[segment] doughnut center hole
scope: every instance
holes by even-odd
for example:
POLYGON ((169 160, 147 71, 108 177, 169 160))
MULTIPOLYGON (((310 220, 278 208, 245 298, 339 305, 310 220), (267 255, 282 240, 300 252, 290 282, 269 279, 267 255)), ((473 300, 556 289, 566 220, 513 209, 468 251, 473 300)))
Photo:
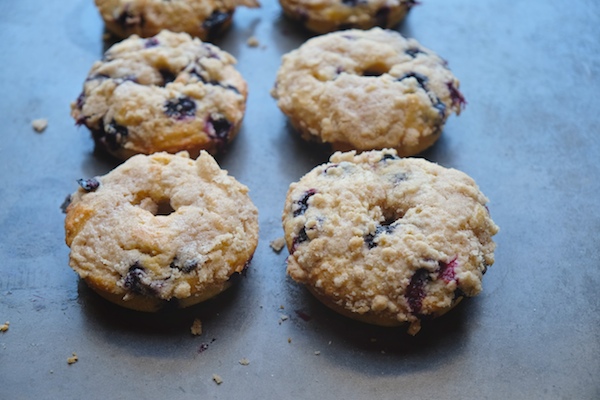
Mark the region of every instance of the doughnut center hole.
POLYGON ((176 212, 175 211, 171 205, 169 200, 163 200, 159 202, 158 201, 156 212, 153 214, 156 216, 158 215, 167 216, 174 212, 176 212))
POLYGON ((374 64, 369 66, 362 71, 362 76, 369 77, 377 77, 389 72, 389 69, 387 65, 381 64, 374 64))

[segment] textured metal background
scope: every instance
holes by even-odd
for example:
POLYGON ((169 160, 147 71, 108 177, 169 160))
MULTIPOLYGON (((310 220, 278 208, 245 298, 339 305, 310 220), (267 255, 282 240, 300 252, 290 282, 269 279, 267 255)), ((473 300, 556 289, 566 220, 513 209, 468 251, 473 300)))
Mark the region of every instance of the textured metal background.
POLYGON ((244 127, 228 152, 217 161, 248 187, 260 213, 261 239, 249 273, 236 287, 213 301, 188 310, 154 316, 137 314, 108 304, 85 287, 69 267, 60 204, 76 187, 76 179, 107 173, 117 162, 95 154, 88 131, 74 126, 68 104, 77 97, 91 64, 103 54, 103 25, 91 0, 36 1, 30 0, 0 2, 0 45, 2 62, 0 112, 0 322, 10 321, 10 330, 0 334, 0 399, 65 398, 288 398, 351 399, 378 398, 533 399, 600 399, 600 127, 600 1, 588 0, 566 3, 556 0, 509 2, 498 0, 424 0, 397 29, 447 58, 469 103, 463 115, 449 119, 441 140, 423 157, 464 171, 474 177, 490 201, 491 214, 498 225, 496 263, 485 276, 483 293, 437 321, 426 324, 417 338, 408 337, 402 329, 382 329, 353 322, 331 313, 285 276, 286 250, 278 254, 269 249, 269 241, 283 235, 279 219, 288 185, 329 156, 296 138, 269 94, 282 54, 299 46, 309 35, 283 18, 275 0, 264 0, 262 9, 238 9, 232 30, 216 43, 239 58, 238 67, 249 83, 250 93, 244 127), (204 320, 204 335, 195 338, 188 330, 195 316, 204 320), (46 132, 34 133, 30 120, 45 117, 50 121, 46 132), (256 35, 262 46, 248 48, 246 38, 256 35), (66 360, 75 351, 80 360, 68 366, 66 360), (219 387, 211 379, 215 372, 225 380, 219 387), (247 367, 237 363, 242 357, 251 360, 247 367))

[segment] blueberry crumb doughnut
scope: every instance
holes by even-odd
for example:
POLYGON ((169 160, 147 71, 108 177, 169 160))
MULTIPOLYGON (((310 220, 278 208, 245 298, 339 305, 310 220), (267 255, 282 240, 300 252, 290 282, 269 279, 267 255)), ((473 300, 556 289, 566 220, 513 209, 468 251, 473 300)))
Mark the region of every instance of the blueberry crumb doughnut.
POLYGON ((80 188, 71 197, 65 220, 66 243, 70 248, 69 264, 90 287, 106 299, 127 308, 143 311, 156 311, 170 303, 184 308, 208 299, 228 288, 234 275, 242 273, 249 264, 258 243, 258 227, 257 210, 248 195, 248 189, 222 170, 208 152, 203 151, 195 161, 184 152, 174 155, 163 152, 150 155, 136 155, 104 176, 80 181, 80 188))
POLYGON ((237 6, 260 7, 257 0, 94 0, 108 31, 120 38, 126 38, 134 34, 143 37, 152 37, 164 29, 176 32, 184 32, 204 40, 212 39, 218 36, 230 26, 233 14, 237 6))
POLYGON ((136 154, 149 154, 161 151, 172 153, 187 150, 194 159, 202 149, 214 154, 222 152, 238 133, 244 116, 247 97, 247 83, 234 67, 235 58, 212 44, 205 43, 184 33, 161 32, 157 35, 146 39, 134 36, 114 45, 105 52, 103 59, 94 63, 84 84, 82 93, 71 105, 71 114, 78 125, 84 125, 89 128, 97 145, 117 157, 124 160, 136 154))
POLYGON ((415 39, 406 39, 395 31, 373 28, 367 31, 355 29, 331 33, 310 39, 297 49, 283 56, 274 87, 271 92, 281 110, 304 139, 331 144, 332 148, 339 151, 395 148, 400 156, 414 155, 431 146, 439 138, 446 120, 452 112, 459 114, 466 101, 459 91, 459 81, 447 67, 447 63, 430 50, 423 47, 415 39))
POLYGON ((442 315, 456 305, 461 298, 475 296, 481 291, 482 276, 493 263, 495 246, 492 238, 498 231, 486 206, 487 199, 472 179, 458 170, 445 168, 422 159, 398 157, 393 148, 378 151, 334 153, 329 162, 316 167, 289 187, 282 217, 286 243, 290 254, 287 263, 287 273, 296 281, 305 285, 323 303, 342 314, 361 321, 384 326, 394 326, 409 322, 409 334, 417 334, 423 319, 442 315))
POLYGON ((377 26, 384 28, 391 28, 403 20, 410 9, 418 3, 414 0, 280 0, 281 8, 287 16, 302 23, 309 30, 320 34, 333 31, 353 28, 360 29, 367 29, 377 26))

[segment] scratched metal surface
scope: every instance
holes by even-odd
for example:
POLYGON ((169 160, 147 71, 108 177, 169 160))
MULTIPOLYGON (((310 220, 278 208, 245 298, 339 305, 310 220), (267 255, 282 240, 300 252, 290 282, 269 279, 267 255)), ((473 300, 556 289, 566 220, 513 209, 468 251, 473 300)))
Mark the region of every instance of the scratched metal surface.
POLYGON ((260 213, 261 240, 247 277, 219 298, 188 310, 145 316, 107 304, 82 284, 68 266, 60 203, 76 186, 75 179, 107 173, 117 162, 95 153, 88 131, 75 127, 69 115, 69 103, 77 97, 90 65, 103 54, 103 25, 91 0, 50 2, 23 0, 0 2, 0 45, 2 57, 0 112, 0 322, 11 321, 9 330, 0 334, 0 399, 62 398, 320 398, 456 398, 465 399, 600 398, 600 203, 600 130, 598 126, 600 66, 600 1, 586 0, 565 4, 557 0, 519 2, 460 0, 424 0, 397 29, 444 56, 460 80, 469 105, 460 117, 450 117, 441 140, 421 156, 449 167, 459 168, 474 177, 491 201, 490 210, 498 226, 496 263, 484 278, 484 292, 435 322, 427 323, 415 339, 400 329, 382 329, 350 321, 327 310, 285 276, 285 250, 278 254, 271 250, 268 242, 282 235, 280 215, 287 186, 328 157, 326 151, 304 143, 295 136, 269 94, 281 55, 301 44, 310 35, 284 18, 276 1, 264 0, 262 9, 238 9, 232 29, 217 44, 238 57, 238 67, 249 83, 250 93, 243 129, 229 150, 217 161, 248 187, 260 213), (196 316, 204 321, 204 334, 194 338, 188 329, 196 316), (43 117, 50 121, 45 133, 34 133, 30 120, 43 117), (245 40, 254 34, 261 47, 249 48, 245 40), (80 359, 75 365, 65 362, 74 351, 80 359), (213 373, 223 377, 221 386, 212 381, 213 373), (251 362, 245 367, 238 363, 243 357, 251 362))

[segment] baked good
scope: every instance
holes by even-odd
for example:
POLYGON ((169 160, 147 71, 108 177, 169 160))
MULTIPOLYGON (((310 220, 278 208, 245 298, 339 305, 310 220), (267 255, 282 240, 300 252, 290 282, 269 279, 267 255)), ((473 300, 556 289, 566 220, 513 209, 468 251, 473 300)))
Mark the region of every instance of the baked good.
POLYGON ((459 114, 466 101, 459 91, 459 81, 447 67, 446 62, 430 50, 423 47, 415 39, 406 39, 395 31, 373 28, 367 31, 355 29, 331 33, 310 39, 297 49, 283 56, 274 87, 271 92, 282 112, 288 116, 291 123, 304 139, 328 143, 337 151, 395 148, 401 156, 414 155, 429 147, 439 138, 446 120, 452 112, 459 114))
POLYGON ((173 155, 165 152, 134 156, 104 176, 79 181, 81 187, 71 197, 65 221, 66 243, 70 248, 69 264, 89 286, 105 298, 124 307, 142 311, 155 311, 169 303, 185 307, 201 302, 221 292, 230 286, 232 277, 244 271, 252 257, 258 242, 257 210, 248 195, 248 189, 222 170, 209 153, 202 151, 196 161, 183 152, 173 155))
POLYGON ((317 33, 322 33, 353 28, 362 29, 367 29, 377 26, 385 28, 391 28, 403 20, 410 9, 418 3, 414 0, 279 0, 284 13, 289 17, 300 22, 308 29, 317 33))
POLYGON ((495 245, 491 237, 498 232, 486 206, 487 200, 470 177, 459 171, 442 167, 423 159, 398 157, 393 148, 378 151, 334 153, 328 163, 318 166, 289 187, 282 218, 288 250, 287 272, 294 280, 303 284, 326 305, 346 316, 377 325, 392 326, 409 322, 409 333, 417 334, 422 319, 438 316, 448 311, 463 297, 477 295, 481 290, 482 276, 493 262, 495 245))
POLYGON ((236 6, 259 7, 258 0, 94 0, 108 31, 120 38, 126 38, 134 34, 143 37, 152 37, 164 29, 176 32, 184 32, 204 40, 212 39, 223 33, 230 25, 236 6))
POLYGON ((193 158, 203 149, 215 154, 223 150, 238 132, 244 115, 247 96, 247 83, 234 67, 236 61, 234 57, 211 44, 203 42, 186 34, 164 31, 153 37, 146 39, 134 36, 114 45, 106 51, 102 60, 94 63, 84 84, 83 91, 71 105, 71 114, 77 124, 88 126, 97 144, 118 158, 125 159, 135 154, 149 154, 161 151, 173 152, 188 151, 193 158))

